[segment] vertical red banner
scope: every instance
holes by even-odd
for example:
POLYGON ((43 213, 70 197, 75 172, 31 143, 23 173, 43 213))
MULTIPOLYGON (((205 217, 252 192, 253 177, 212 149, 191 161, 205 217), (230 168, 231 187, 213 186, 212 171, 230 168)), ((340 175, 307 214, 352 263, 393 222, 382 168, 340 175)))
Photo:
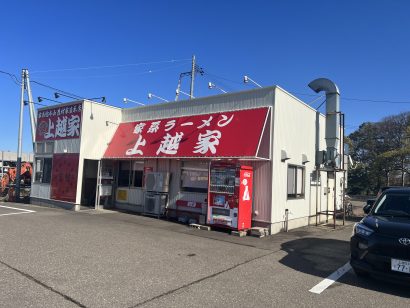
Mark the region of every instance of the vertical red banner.
POLYGON ((53 157, 52 168, 51 191, 51 198, 57 200, 71 202, 75 202, 76 198, 77 182, 78 172, 79 158, 79 154, 71 154, 54 154, 53 157))

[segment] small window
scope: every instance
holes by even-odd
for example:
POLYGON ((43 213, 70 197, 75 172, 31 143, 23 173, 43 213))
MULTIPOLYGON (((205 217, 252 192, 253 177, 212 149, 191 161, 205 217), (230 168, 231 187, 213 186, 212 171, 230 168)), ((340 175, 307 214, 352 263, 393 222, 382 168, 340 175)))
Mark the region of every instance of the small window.
POLYGON ((45 142, 44 153, 53 153, 54 151, 54 142, 45 142))
POLYGON ((132 174, 132 185, 133 187, 142 188, 143 186, 143 178, 144 162, 142 161, 134 161, 132 165, 133 166, 132 169, 133 169, 132 174))
POLYGON ((288 166, 287 179, 287 192, 288 198, 303 198, 304 196, 305 185, 304 184, 304 174, 305 170, 303 167, 290 165, 288 166))
POLYGON ((52 158, 36 158, 35 167, 36 172, 35 173, 35 182, 42 183, 50 183, 51 181, 52 162, 52 158))
POLYGON ((181 174, 181 191, 193 192, 208 193, 208 163, 200 162, 183 162, 181 174))
POLYGON ((37 141, 35 149, 36 153, 37 154, 41 154, 45 153, 45 143, 41 142, 42 143, 38 142, 37 141))
POLYGON ((142 187, 143 185, 143 171, 141 170, 136 170, 132 173, 134 173, 133 180, 133 186, 136 187, 142 187))
POLYGON ((118 186, 123 187, 129 187, 130 183, 130 162, 128 161, 120 161, 119 171, 118 180, 118 186))

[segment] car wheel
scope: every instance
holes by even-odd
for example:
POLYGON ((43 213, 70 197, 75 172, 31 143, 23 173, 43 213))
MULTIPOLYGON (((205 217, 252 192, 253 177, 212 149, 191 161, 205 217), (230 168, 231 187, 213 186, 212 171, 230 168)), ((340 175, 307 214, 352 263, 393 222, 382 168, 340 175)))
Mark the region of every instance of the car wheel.
POLYGON ((362 278, 369 276, 369 273, 366 272, 362 270, 355 268, 353 268, 353 269, 355 273, 358 277, 364 277, 362 278))

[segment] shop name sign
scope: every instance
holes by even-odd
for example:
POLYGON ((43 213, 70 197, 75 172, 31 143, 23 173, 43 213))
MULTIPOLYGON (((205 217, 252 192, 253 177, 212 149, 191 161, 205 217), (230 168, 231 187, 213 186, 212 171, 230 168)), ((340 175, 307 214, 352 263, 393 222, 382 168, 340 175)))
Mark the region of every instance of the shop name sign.
POLYGON ((266 119, 268 108, 253 109, 209 114, 188 116, 154 120, 125 123, 120 124, 104 156, 108 158, 130 157, 251 157, 255 156, 266 119))
POLYGON ((37 122, 36 141, 58 140, 65 139, 72 139, 80 137, 82 103, 75 103, 77 104, 65 105, 60 107, 56 107, 45 109, 38 110, 37 122))

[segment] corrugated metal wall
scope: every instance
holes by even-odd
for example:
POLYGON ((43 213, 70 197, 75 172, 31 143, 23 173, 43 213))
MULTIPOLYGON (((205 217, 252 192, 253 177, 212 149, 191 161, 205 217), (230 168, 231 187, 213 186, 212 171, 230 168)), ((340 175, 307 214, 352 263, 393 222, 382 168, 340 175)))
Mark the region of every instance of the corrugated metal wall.
POLYGON ((54 153, 80 153, 80 143, 81 139, 80 138, 76 139, 54 140, 54 153))
POLYGON ((122 112, 122 122, 129 122, 156 119, 178 117, 189 115, 205 114, 210 113, 225 111, 248 109, 266 106, 272 106, 274 99, 274 91, 275 87, 266 87, 268 88, 256 89, 253 90, 201 98, 190 100, 181 101, 162 104, 158 104, 140 107, 125 109, 122 112))
POLYGON ((50 186, 52 185, 48 184, 32 183, 31 190, 31 197, 46 199, 50 199, 50 186))
POLYGON ((178 200, 178 193, 180 188, 180 184, 181 178, 180 180, 181 172, 181 161, 177 160, 171 160, 170 165, 171 180, 170 187, 170 193, 169 206, 172 210, 176 208, 175 202, 176 204, 176 200, 178 200))

